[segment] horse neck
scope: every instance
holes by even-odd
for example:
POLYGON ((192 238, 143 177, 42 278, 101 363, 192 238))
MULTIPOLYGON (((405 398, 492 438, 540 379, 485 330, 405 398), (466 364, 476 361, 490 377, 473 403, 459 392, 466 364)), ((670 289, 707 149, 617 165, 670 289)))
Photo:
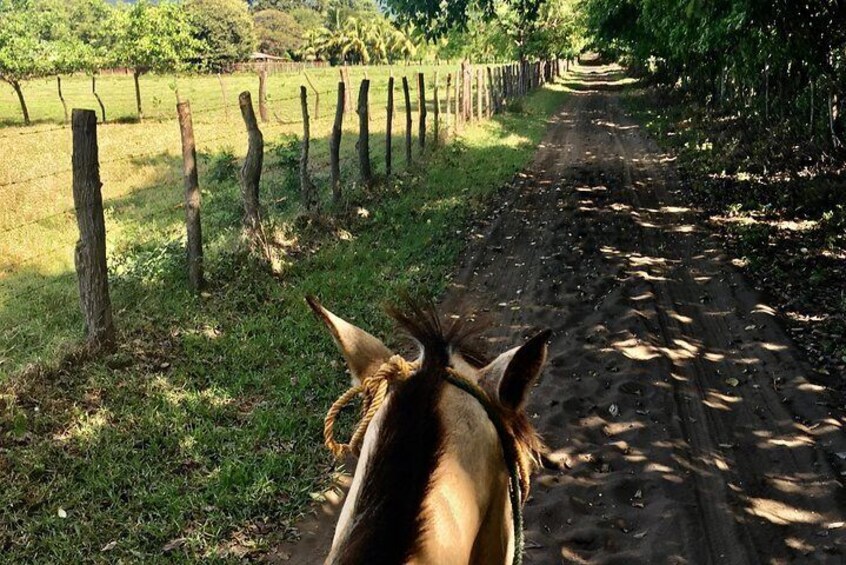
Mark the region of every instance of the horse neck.
POLYGON ((440 401, 440 411, 447 433, 442 454, 425 503, 425 527, 418 563, 506 563, 513 551, 513 533, 508 492, 508 478, 502 455, 502 450, 496 430, 479 403, 469 398, 467 394, 453 387, 447 387, 440 401))

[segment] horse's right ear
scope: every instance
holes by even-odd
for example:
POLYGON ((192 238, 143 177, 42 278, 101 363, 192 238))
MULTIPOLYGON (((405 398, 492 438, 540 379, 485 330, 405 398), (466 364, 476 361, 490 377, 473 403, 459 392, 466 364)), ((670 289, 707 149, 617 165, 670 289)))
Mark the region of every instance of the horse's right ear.
POLYGON ((314 296, 309 296, 305 298, 314 313, 325 324, 345 359, 352 376, 353 384, 358 385, 360 381, 376 372, 382 364, 389 360, 393 353, 376 337, 337 316, 322 306, 314 296))

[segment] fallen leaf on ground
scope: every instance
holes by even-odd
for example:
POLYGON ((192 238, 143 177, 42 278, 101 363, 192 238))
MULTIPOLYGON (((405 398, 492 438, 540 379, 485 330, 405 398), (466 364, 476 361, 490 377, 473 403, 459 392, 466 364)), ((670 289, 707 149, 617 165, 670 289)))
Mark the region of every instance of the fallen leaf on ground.
POLYGON ((186 543, 186 538, 180 537, 181 538, 176 538, 168 542, 163 546, 162 551, 167 553, 172 551, 180 547, 186 543))

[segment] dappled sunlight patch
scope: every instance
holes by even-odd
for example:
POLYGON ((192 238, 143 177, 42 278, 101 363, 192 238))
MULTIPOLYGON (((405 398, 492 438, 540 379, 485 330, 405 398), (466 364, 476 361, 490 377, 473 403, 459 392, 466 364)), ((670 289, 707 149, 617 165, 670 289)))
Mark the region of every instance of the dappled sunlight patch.
POLYGON ((195 407, 201 405, 216 408, 222 408, 230 406, 234 403, 234 399, 221 390, 214 387, 205 388, 198 390, 189 390, 188 388, 176 386, 161 374, 152 379, 150 385, 151 389, 159 394, 159 396, 173 406, 188 406, 195 407))
POLYGON ((785 526, 793 524, 824 524, 827 520, 818 513, 804 510, 783 502, 767 498, 746 497, 747 503, 746 512, 751 515, 764 519, 774 524, 785 526))
POLYGON ((106 428, 112 425, 111 419, 112 415, 110 411, 106 409, 101 409, 91 413, 84 413, 80 415, 67 427, 63 430, 53 435, 54 441, 61 443, 68 443, 73 441, 80 442, 91 442, 97 439, 101 432, 106 428))

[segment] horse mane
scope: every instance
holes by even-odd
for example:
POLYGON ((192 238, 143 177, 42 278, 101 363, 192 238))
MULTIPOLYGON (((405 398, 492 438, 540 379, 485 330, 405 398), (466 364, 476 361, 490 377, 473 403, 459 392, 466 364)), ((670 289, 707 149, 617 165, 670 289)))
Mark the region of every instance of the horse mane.
MULTIPOLYGON (((424 501, 432 486, 431 482, 443 452, 446 431, 437 408, 446 384, 443 374, 449 364, 451 353, 460 353, 467 362, 479 369, 491 361, 475 341, 486 325, 466 315, 452 316, 445 325, 431 301, 421 301, 405 297, 399 305, 387 307, 388 313, 421 348, 423 353, 422 364, 413 377, 395 384, 386 407, 375 449, 368 462, 353 512, 354 518, 339 547, 334 565, 357 565, 363 563, 405 563, 417 554, 425 531, 424 501)), ((522 411, 509 409, 493 402, 512 438, 523 481, 523 501, 528 494, 529 477, 546 449, 530 420, 522 411)))
POLYGON ((401 328, 420 345, 424 353, 421 367, 412 377, 395 385, 386 407, 375 449, 366 468, 354 511, 355 518, 345 536, 335 564, 388 563, 404 563, 418 552, 425 527, 422 504, 431 488, 431 481, 443 451, 445 432, 437 407, 445 384, 442 374, 449 362, 450 352, 459 350, 475 363, 484 363, 484 359, 470 343, 472 338, 478 334, 477 326, 460 317, 444 324, 432 303, 414 300, 407 297, 398 305, 389 307, 388 312, 401 328))

